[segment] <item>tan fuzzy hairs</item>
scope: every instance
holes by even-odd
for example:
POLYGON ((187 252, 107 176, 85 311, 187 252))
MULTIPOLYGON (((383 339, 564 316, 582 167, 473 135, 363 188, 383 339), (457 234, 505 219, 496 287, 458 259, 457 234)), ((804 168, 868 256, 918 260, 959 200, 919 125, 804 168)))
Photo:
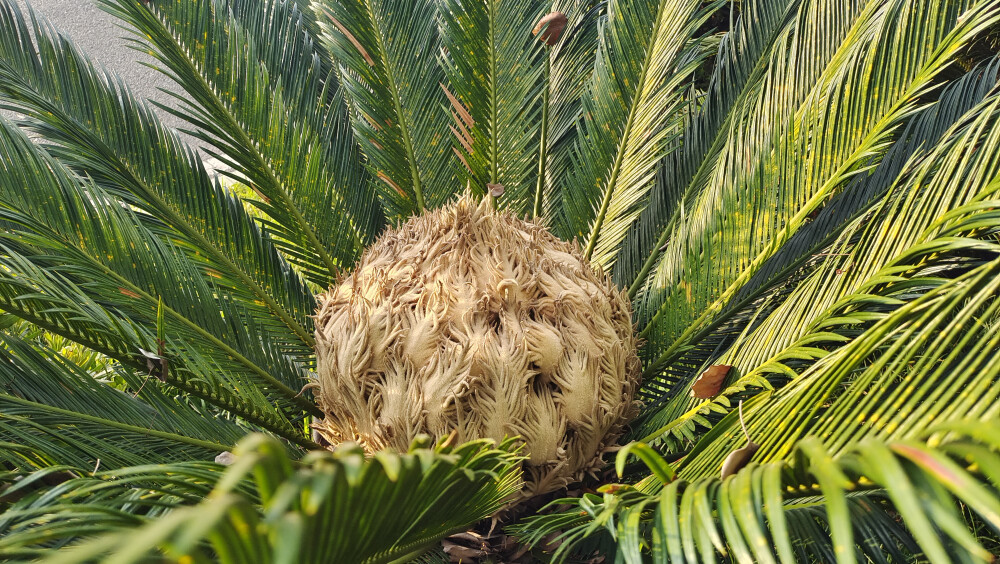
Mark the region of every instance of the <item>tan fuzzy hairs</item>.
POLYGON ((459 441, 521 435, 529 458, 524 465, 525 497, 554 490, 600 465, 600 455, 613 445, 624 424, 635 412, 639 365, 629 302, 604 273, 587 264, 578 247, 555 238, 543 227, 494 210, 489 199, 477 202, 468 194, 452 205, 423 215, 385 233, 365 252, 356 269, 320 298, 317 317, 317 402, 327 417, 314 426, 331 444, 353 439, 370 452, 387 447, 405 450, 416 435, 424 433, 440 439, 455 431, 459 441))

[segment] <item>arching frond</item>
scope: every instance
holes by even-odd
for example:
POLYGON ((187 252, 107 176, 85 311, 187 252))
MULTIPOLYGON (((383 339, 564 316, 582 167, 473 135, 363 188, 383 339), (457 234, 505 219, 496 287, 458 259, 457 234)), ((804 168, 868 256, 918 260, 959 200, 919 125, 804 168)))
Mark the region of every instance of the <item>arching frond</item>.
POLYGON ((377 178, 378 191, 390 217, 402 218, 440 204, 464 187, 457 185, 448 125, 450 120, 444 105, 447 99, 441 89, 444 73, 438 62, 442 45, 438 29, 439 3, 431 0, 321 0, 313 3, 324 41, 341 67, 341 77, 350 102, 355 133, 367 158, 371 174, 377 178))
POLYGON ((627 230, 637 218, 651 186, 656 165, 666 154, 671 141, 680 131, 680 109, 683 99, 681 87, 699 66, 706 53, 688 48, 696 31, 716 6, 712 3, 706 8, 699 2, 665 0, 660 2, 622 0, 610 2, 594 71, 583 102, 584 114, 582 135, 574 160, 579 173, 573 177, 573 196, 564 195, 566 222, 585 243, 585 256, 608 268, 627 230))
MULTIPOLYGON (((75 536, 70 524, 77 524, 85 534, 106 533, 58 554, 62 562, 86 562, 102 555, 133 563, 159 554, 171 559, 190 558, 198 562, 390 562, 419 556, 436 541, 471 524, 499 509, 520 487, 519 457, 514 452, 512 441, 494 448, 484 441, 432 448, 416 442, 407 454, 381 453, 368 460, 358 447, 345 446, 333 452, 313 452, 296 465, 274 441, 256 435, 244 440, 235 451, 234 464, 220 476, 218 467, 203 467, 203 472, 215 485, 203 502, 151 519, 142 514, 151 508, 141 501, 133 512, 121 486, 99 496, 81 495, 81 483, 68 498, 33 498, 35 510, 21 512, 25 519, 12 525, 15 533, 0 541, 0 552, 38 555, 38 549, 55 539, 38 539, 30 534, 43 517, 38 510, 44 508, 65 525, 65 537, 75 536), (81 522, 92 509, 105 508, 111 517, 103 517, 96 526, 81 522), (137 531, 128 530, 135 524, 120 518, 123 512, 144 525, 137 531), (253 486, 253 494, 240 490, 253 486)), ((126 469, 107 476, 124 476, 135 494, 147 488, 137 479, 141 476, 155 484, 165 481, 157 473, 175 471, 171 466, 126 469)), ((153 497, 176 506, 185 504, 177 495, 197 488, 173 487, 160 491, 154 486, 153 497)), ((180 471, 181 476, 201 467, 189 464, 180 471)), ((109 489, 103 482, 90 486, 98 491, 109 489)))
POLYGON ((809 215, 853 177, 870 169, 873 158, 881 155, 941 71, 949 65, 953 56, 996 20, 996 7, 984 2, 971 6, 930 2, 919 7, 904 3, 871 3, 854 9, 840 2, 840 9, 804 6, 800 24, 786 28, 787 42, 772 54, 782 59, 768 66, 769 74, 756 83, 757 96, 743 106, 744 119, 730 123, 729 144, 711 170, 705 170, 704 184, 684 207, 696 211, 670 238, 657 267, 638 306, 642 334, 669 356, 703 323, 709 321, 771 254, 802 226, 809 215), (912 49, 913 57, 892 65, 879 63, 894 58, 916 35, 921 37, 921 47, 912 49), (885 93, 879 96, 850 96, 861 83, 885 93), (761 136, 741 135, 740 128, 753 127, 761 136), (806 54, 823 45, 826 56, 806 54), (836 23, 843 29, 843 35, 830 34, 836 23), (774 93, 788 93, 787 98, 775 98, 774 93), (698 199, 711 208, 701 210, 698 199), (822 41, 808 39, 820 33, 822 41), (797 68, 801 62, 811 70, 797 68))
POLYGON ((516 2, 447 0, 441 4, 440 18, 443 48, 442 62, 448 82, 442 85, 450 102, 455 150, 464 165, 469 185, 484 193, 490 191, 489 185, 503 186, 502 205, 521 215, 532 213, 537 185, 538 163, 534 151, 540 142, 544 61, 543 42, 533 35, 532 30, 541 17, 544 2, 536 0, 520 0, 516 2))
POLYGON ((165 378, 172 372, 212 401, 213 397, 288 438, 306 443, 289 422, 315 407, 297 393, 306 380, 301 368, 281 353, 280 348, 262 338, 261 329, 238 303, 227 299, 221 288, 211 286, 196 266, 177 247, 154 236, 133 213, 108 196, 100 187, 75 177, 6 121, 0 121, 0 217, 9 224, 0 234, 0 241, 9 242, 0 257, 3 268, 4 310, 41 322, 45 328, 70 338, 94 339, 108 348, 97 349, 128 364, 143 363, 143 349, 153 355, 155 370, 165 378), (95 315, 79 320, 61 313, 83 311, 86 306, 95 315), (61 307, 54 312, 30 307, 45 303, 61 307))
MULTIPOLYGON (((827 318, 824 334, 814 335, 814 345, 824 336, 833 341, 840 340, 839 330, 866 329, 846 345, 822 357, 789 384, 772 394, 761 394, 747 406, 748 427, 760 446, 759 461, 784 457, 799 438, 812 433, 833 449, 844 449, 867 437, 890 439, 911 437, 934 424, 969 416, 985 417, 993 412, 1000 392, 991 374, 1000 370, 995 358, 998 335, 996 331, 996 274, 1000 269, 1000 248, 992 241, 978 241, 961 236, 961 230, 978 227, 996 217, 970 214, 947 227, 960 227, 948 237, 916 247, 910 257, 925 261, 932 249, 940 253, 976 249, 992 259, 945 283, 931 275, 886 277, 854 298, 856 306, 864 303, 866 294, 888 306, 924 285, 932 287, 921 296, 885 313, 859 311, 856 317, 827 318), (869 327, 864 327, 865 318, 877 320, 869 327), (875 290, 884 283, 886 290, 875 290)), ((713 446, 704 443, 685 459, 681 472, 702 474, 714 471, 728 450, 724 440, 713 446)), ((732 415, 706 435, 716 437, 735 430, 732 415)), ((988 201, 985 206, 995 206, 997 201, 988 201)))
POLYGON ((4 335, 0 340, 0 435, 7 443, 29 446, 34 456, 26 458, 17 448, 2 455, 6 463, 23 470, 35 469, 34 457, 44 452, 45 465, 100 466, 109 469, 130 465, 190 459, 211 459, 223 451, 230 450, 246 432, 234 423, 215 418, 193 417, 199 413, 190 405, 166 396, 158 386, 144 382, 132 372, 122 370, 115 373, 138 391, 133 395, 99 382, 63 357, 48 350, 40 350, 14 337, 4 335))
POLYGON ((582 101, 595 67, 600 28, 608 3, 597 0, 556 0, 552 6, 553 11, 565 14, 567 18, 566 26, 559 40, 547 52, 545 75, 547 87, 543 94, 543 106, 539 155, 539 170, 532 213, 534 217, 543 217, 555 234, 570 240, 575 234, 562 213, 564 192, 573 195, 573 188, 568 186, 575 171, 573 156, 580 132, 579 125, 583 115, 582 101))
POLYGON ((15 5, 5 3, 0 6, 0 86, 4 105, 33 118, 27 125, 45 141, 50 152, 67 165, 93 178, 110 192, 157 219, 156 230, 166 230, 208 274, 248 305, 264 304, 256 318, 276 329, 270 335, 305 362, 311 351, 313 298, 307 286, 279 255, 272 241, 263 235, 237 199, 211 178, 197 155, 159 122, 148 105, 136 99, 117 77, 99 68, 82 56, 70 42, 41 20, 29 28, 15 5), (287 327, 278 330, 275 320, 287 327))
MULTIPOLYGON (((769 70, 773 53, 800 11, 822 18, 826 4, 820 3, 808 13, 804 3, 798 0, 754 0, 741 3, 741 14, 721 40, 715 59, 715 66, 701 104, 693 116, 686 118, 680 147, 668 154, 650 196, 649 204, 623 244, 614 268, 616 282, 629 287, 631 297, 636 296, 666 242, 669 225, 687 216, 682 202, 689 187, 718 159, 718 153, 729 134, 729 122, 742 120, 746 109, 742 106, 759 94, 756 85, 769 70)), ((810 65, 817 53, 811 52, 804 59, 802 65, 810 65)), ((827 34, 839 29, 842 25, 826 28, 827 34)))
POLYGON ((571 520, 568 513, 533 518, 518 528, 527 540, 534 542, 549 534, 559 534, 564 541, 555 552, 556 562, 566 559, 580 533, 605 528, 618 542, 618 556, 628 563, 644 562, 639 554, 648 546, 656 562, 706 562, 723 557, 740 562, 886 562, 886 556, 905 560, 916 557, 933 562, 989 562, 992 556, 967 529, 968 525, 958 503, 967 507, 993 528, 1000 527, 1000 493, 994 479, 1000 470, 997 436, 1000 429, 995 422, 972 419, 936 427, 929 443, 917 440, 884 442, 867 439, 838 456, 825 449, 819 440, 804 439, 788 462, 752 463, 728 479, 709 477, 606 488, 603 498, 592 494, 580 500, 571 520))
MULTIPOLYGON (((711 362, 734 366, 741 372, 719 399, 693 402, 684 392, 670 397, 667 404, 651 401, 645 422, 636 426, 637 437, 656 435, 668 427, 676 436, 691 436, 695 420, 704 425, 710 412, 725 413, 730 395, 741 392, 747 385, 767 386, 800 371, 823 350, 848 342, 861 331, 855 329, 831 340, 829 320, 872 314, 890 307, 883 299, 854 293, 892 277, 925 277, 934 270, 907 256, 939 236, 930 226, 953 207, 961 207, 996 190, 987 183, 997 172, 989 152, 978 153, 981 144, 992 149, 997 141, 992 132, 999 100, 994 92, 998 70, 995 63, 974 71, 943 93, 941 100, 918 114, 872 175, 857 178, 812 221, 800 231, 803 241, 791 241, 774 259, 778 264, 809 252, 800 247, 822 245, 824 239, 838 237, 789 286, 774 293, 768 308, 755 303, 746 309, 757 316, 718 330, 709 341, 714 349, 704 347, 689 352, 669 371, 680 378, 663 386, 685 391, 690 382, 690 371, 697 374, 702 363, 711 362), (911 265, 909 272, 897 260, 911 265), (847 229, 832 227, 847 222, 847 229)), ((915 287, 901 290, 912 298, 921 294, 915 287)), ((953 275, 939 267, 938 279, 953 275)), ((723 312, 739 320, 739 311, 723 312)), ((649 388, 659 387, 653 380, 649 388)))
MULTIPOLYGON (((318 59, 310 54, 313 47, 301 28, 287 29, 289 43, 296 51, 288 62, 267 45, 272 38, 255 37, 228 13, 226 3, 209 0, 146 4, 129 0, 109 0, 103 3, 107 10, 133 27, 138 48, 153 53, 162 69, 184 92, 173 92, 180 106, 169 110, 195 125, 194 134, 213 146, 220 159, 235 169, 237 177, 260 193, 257 205, 268 217, 267 226, 286 255, 322 288, 330 284, 341 269, 349 266, 380 224, 373 199, 365 194, 368 184, 359 176, 355 141, 344 128, 343 108, 328 107, 328 92, 339 88, 331 75, 322 76, 323 68, 318 59), (299 69, 295 80, 269 69, 267 65, 285 64, 285 71, 299 69)), ((273 2, 270 9, 281 10, 285 5, 273 2)))
MULTIPOLYGON (((790 47, 774 54, 785 59, 799 48, 812 49, 823 43, 804 42, 809 33, 822 33, 829 44, 829 63, 816 68, 817 77, 803 84, 798 95, 790 85, 787 106, 761 94, 772 90, 763 86, 795 66, 769 65, 769 78, 762 77, 756 109, 743 108, 747 122, 733 123, 741 128, 767 124, 773 111, 776 129, 759 140, 730 131, 728 151, 743 143, 761 159, 746 167, 746 157, 731 153, 704 172, 721 192, 700 192, 700 197, 709 208, 699 210, 669 244, 637 305, 641 334, 650 340, 647 349, 658 351, 647 368, 647 376, 654 377, 691 348, 708 344, 698 342, 708 328, 726 321, 718 315, 768 259, 810 220, 809 216, 857 177, 867 175, 918 109, 936 77, 951 62, 954 54, 997 20, 996 7, 987 3, 966 7, 931 3, 920 11, 892 3, 876 3, 859 10, 856 15, 847 17, 844 38, 833 41, 827 25, 803 12, 800 23, 788 29, 790 47), (900 42, 916 35, 937 39, 900 65, 875 64, 895 57, 900 42), (847 95, 863 76, 864 81, 884 81, 888 89, 879 97, 847 95), (842 123, 858 124, 857 131, 847 131, 842 123), (894 16, 903 11, 908 15, 905 21, 894 16)), ((739 297, 745 306, 764 295, 770 284, 739 297)), ((678 368, 690 378, 698 366, 678 368)), ((796 85, 806 73, 797 72, 788 84, 796 85)), ((822 10, 823 18, 834 17, 835 10, 822 10)), ((820 235, 844 229, 846 222, 820 235)), ((713 342, 709 353, 722 345, 713 342)), ((824 59, 812 57, 809 64, 824 59)))

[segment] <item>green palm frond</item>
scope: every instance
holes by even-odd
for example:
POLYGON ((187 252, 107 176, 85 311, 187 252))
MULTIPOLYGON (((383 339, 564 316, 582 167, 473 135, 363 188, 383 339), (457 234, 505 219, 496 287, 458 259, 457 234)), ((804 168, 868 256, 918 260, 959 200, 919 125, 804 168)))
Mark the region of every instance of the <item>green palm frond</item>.
POLYGON ((0 6, 0 25, 13 31, 0 39, 0 75, 7 106, 37 120, 28 125, 49 144, 49 151, 67 165, 91 177, 107 189, 161 222, 157 229, 171 230, 170 238, 184 247, 209 275, 241 297, 244 303, 262 302, 265 307, 257 318, 273 326, 276 319, 286 325, 287 336, 276 330, 270 335, 301 357, 308 355, 313 340, 310 315, 315 307, 311 292, 278 254, 272 242, 265 238, 237 200, 210 178, 199 158, 159 123, 146 103, 138 101, 116 77, 99 69, 79 54, 72 44, 46 24, 37 20, 30 29, 14 5, 0 6))
POLYGON ((261 338, 260 328, 237 301, 217 299, 222 289, 210 286, 194 263, 175 246, 158 238, 141 223, 136 214, 120 206, 99 187, 75 177, 5 121, 0 122, 0 155, 8 168, 0 179, 0 216, 10 224, 0 237, 21 248, 8 248, 0 257, 10 301, 2 305, 6 311, 19 314, 53 332, 75 339, 82 323, 64 314, 28 306, 44 302, 73 310, 89 304, 98 314, 85 320, 93 325, 90 335, 112 347, 97 349, 130 365, 146 350, 168 358, 171 368, 157 367, 158 373, 171 372, 179 379, 197 381, 194 386, 215 395, 290 439, 310 444, 298 437, 289 421, 316 407, 298 395, 306 374, 274 345, 261 338), (54 293, 37 292, 44 287, 53 287, 54 293), (98 326, 105 335, 93 335, 98 326), (155 342, 162 332, 163 344, 155 342))
POLYGON ((353 445, 325 450, 310 437, 315 417, 314 293, 336 285, 386 227, 442 205, 466 189, 515 214, 542 223, 563 240, 577 240, 589 260, 629 293, 642 349, 642 414, 628 424, 616 467, 623 484, 609 484, 601 467, 543 510, 533 501, 504 517, 539 558, 616 558, 618 562, 985 561, 1000 547, 1000 426, 1000 331, 1000 1, 996 0, 181 0, 101 0, 156 69, 170 78, 171 107, 139 100, 117 76, 91 61, 42 18, 0 0, 0 108, 15 112, 0 125, 0 556, 12 559, 235 562, 444 562, 441 539, 493 515, 521 489, 515 440, 363 454, 353 445), (719 391, 693 397, 693 382, 712 366, 729 366, 719 391), (159 121, 157 110, 182 117, 197 149, 159 121), (532 31, 546 14, 566 27, 549 43, 532 31), (750 438, 756 446, 746 467, 719 471, 750 438), (223 162, 220 181, 201 155, 223 162))
MULTIPOLYGON (((108 11, 134 27, 137 48, 153 53, 162 69, 186 94, 175 93, 181 104, 174 112, 198 128, 191 133, 211 144, 217 156, 235 169, 237 178, 257 191, 261 199, 255 204, 270 217, 266 226, 286 255, 314 282, 325 288, 342 269, 349 266, 380 224, 372 198, 365 195, 368 184, 357 168, 356 144, 345 128, 344 108, 329 107, 327 96, 339 88, 332 75, 322 76, 322 65, 308 63, 312 46, 303 29, 291 30, 290 44, 301 51, 289 56, 299 64, 297 82, 264 65, 292 67, 273 49, 266 47, 271 38, 254 37, 227 13, 226 3, 207 0, 149 4, 127 0, 103 2, 108 11)), ((263 10, 260 17, 269 17, 270 10, 263 10)), ((283 4, 273 3, 271 9, 278 10, 283 4)))
POLYGON ((41 268, 7 248, 1 254, 4 267, 18 274, 0 276, 0 301, 7 310, 32 323, 103 354, 138 374, 156 376, 148 384, 157 385, 160 381, 191 398, 208 402, 262 429, 269 429, 290 440, 304 442, 299 432, 289 426, 289 422, 262 400, 237 393, 235 389, 197 376, 200 370, 211 376, 217 368, 188 349, 183 360, 176 357, 154 361, 143 354, 143 350, 152 352, 157 350, 157 335, 138 324, 126 313, 104 307, 54 267, 41 268))
MULTIPOLYGON (((6 472, 0 482, 4 487, 0 503, 4 510, 0 519, 0 552, 5 559, 18 560, 37 559, 81 537, 135 527, 168 514, 177 507, 196 504, 207 496, 222 475, 223 467, 213 462, 180 461, 171 464, 134 466, 115 470, 101 470, 93 467, 49 466, 37 471, 6 472)), ((244 482, 236 487, 239 492, 252 498, 255 490, 244 482)))
POLYGON ((533 217, 543 217, 550 226, 553 232, 566 239, 572 238, 574 234, 562 212, 564 191, 572 194, 572 190, 567 186, 575 171, 573 157, 579 133, 578 123, 582 119, 583 97, 595 67, 599 31, 607 2, 595 0, 556 0, 552 6, 553 11, 564 13, 567 18, 566 28, 558 42, 547 51, 545 77, 547 86, 543 94, 543 109, 539 145, 539 170, 532 213, 533 217))
MULTIPOLYGON (((0 340, 0 423, 0 436, 7 442, 32 445, 34 452, 46 452, 49 463, 83 466, 100 464, 107 468, 174 460, 213 458, 221 452, 231 449, 247 431, 221 418, 189 417, 196 411, 189 405, 167 396, 156 386, 143 381, 132 371, 115 370, 116 374, 138 391, 133 395, 97 381, 89 374, 57 353, 35 347, 15 337, 3 336, 0 340)), ((17 457, 5 456, 9 463, 19 466, 17 457)))
MULTIPOLYGON (((823 44, 808 40, 811 34, 823 33, 829 52, 829 64, 820 56, 788 59, 818 61, 815 77, 793 66, 772 64, 757 84, 757 102, 744 104, 740 110, 760 123, 771 123, 776 130, 761 138, 739 134, 746 118, 731 122, 727 145, 720 145, 726 159, 715 160, 701 180, 731 192, 700 191, 697 196, 710 208, 693 215, 669 239, 637 300, 640 334, 649 339, 648 350, 658 351, 647 366, 646 377, 653 382, 673 363, 688 374, 699 366, 684 366, 680 355, 698 345, 710 329, 727 321, 718 315, 759 268, 809 220, 809 216, 857 176, 868 174, 919 107, 937 75, 952 62, 953 55, 996 21, 996 6, 984 2, 962 11, 960 5, 931 3, 920 10, 894 3, 871 4, 845 20, 843 40, 831 41, 829 21, 802 16, 800 25, 787 28, 791 44, 782 46, 777 53, 786 58, 801 47, 807 51, 823 44), (891 60, 909 38, 918 35, 929 41, 901 66, 878 64, 879 60, 891 60), (885 96, 848 96, 857 80, 874 88, 883 83, 885 96), (786 84, 787 106, 774 98, 770 84, 786 84), (845 128, 842 123, 857 123, 857 129, 845 128), (808 146, 809 159, 799 158, 808 146)), ((749 304, 770 286, 761 286, 755 293, 741 295, 741 303, 749 304)), ((700 209, 697 199, 683 205, 688 209, 700 209)), ((824 18, 836 12, 819 10, 824 18)), ((839 232, 846 224, 829 228, 839 232)))
POLYGON ((595 67, 583 102, 584 114, 581 137, 574 160, 577 172, 572 181, 573 195, 564 195, 566 220, 575 235, 585 239, 585 256, 608 268, 627 230, 637 218, 651 186, 657 163, 666 155, 673 139, 679 134, 684 100, 680 88, 700 65, 707 53, 690 49, 691 37, 717 6, 682 0, 659 2, 621 0, 609 3, 607 22, 601 30, 603 37, 598 50, 595 67))
POLYGON ((157 553, 170 559, 191 558, 197 562, 391 562, 420 555, 441 538, 466 527, 498 510, 520 487, 519 457, 510 440, 494 448, 483 440, 452 447, 440 445, 432 449, 418 442, 406 454, 382 453, 366 460, 359 447, 342 447, 333 452, 314 452, 295 463, 276 442, 259 435, 245 439, 235 450, 235 462, 223 473, 218 465, 193 464, 125 469, 104 473, 125 483, 112 486, 105 480, 84 480, 59 489, 65 494, 60 498, 33 493, 17 502, 7 525, 8 533, 0 543, 0 553, 42 555, 44 547, 60 540, 35 536, 45 515, 55 515, 65 532, 75 535, 74 526, 102 535, 75 548, 58 552, 60 562, 84 562, 102 556, 129 562, 145 560, 157 553), (178 507, 199 494, 202 481, 215 485, 203 502, 162 515, 159 504, 178 507), (91 512, 103 509, 107 514, 96 523, 86 522, 91 512), (170 484, 158 472, 178 473, 178 484, 170 484), (129 530, 137 522, 144 524, 138 531, 129 530), (188 475, 200 478, 188 486, 188 475), (132 499, 141 492, 146 501, 132 499))
MULTIPOLYGON (((980 144, 995 147, 992 131, 998 99, 994 93, 999 69, 996 62, 971 72, 943 93, 938 103, 928 107, 910 123, 903 137, 870 176, 857 178, 815 218, 814 223, 803 228, 804 244, 816 249, 816 241, 839 233, 795 284, 776 293, 767 309, 756 303, 750 311, 759 317, 718 331, 724 347, 709 339, 715 351, 695 351, 685 359, 701 359, 734 366, 742 372, 721 396, 711 401, 692 401, 682 393, 661 404, 650 403, 647 419, 637 426, 637 438, 659 436, 668 429, 677 436, 691 436, 695 421, 705 425, 710 412, 726 414, 729 396, 740 393, 749 385, 768 387, 787 377, 796 378, 808 361, 851 340, 861 332, 855 329, 833 338, 829 323, 852 316, 860 319, 886 309, 885 298, 875 298, 863 289, 885 295, 881 286, 889 277, 920 276, 934 271, 908 255, 939 237, 931 225, 945 212, 992 193, 994 188, 979 181, 966 182, 962 179, 990 179, 995 166, 985 154, 968 161, 980 144), (833 225, 848 224, 846 229, 833 229, 833 225)), ((788 255, 775 255, 779 262, 806 253, 800 248, 790 247, 788 255)), ((904 288, 910 299, 921 294, 921 288, 904 288)), ((935 273, 939 280, 948 275, 947 270, 935 273)), ((681 389, 684 380, 673 383, 681 389)))
POLYGON ((561 534, 564 541, 554 555, 557 562, 566 559, 580 536, 600 529, 618 540, 618 556, 626 563, 640 563, 643 547, 651 550, 654 562, 714 562, 721 556, 740 562, 886 562, 887 554, 905 561, 915 557, 933 562, 988 562, 992 557, 970 532, 958 503, 967 507, 992 528, 1000 527, 1000 494, 995 481, 1000 472, 1000 429, 995 421, 970 419, 939 426, 921 440, 892 441, 864 440, 836 456, 813 437, 802 440, 788 460, 749 465, 727 480, 710 477, 607 487, 603 496, 588 494, 572 512, 535 517, 518 527, 527 540, 535 543, 548 534, 561 534))
POLYGON ((377 190, 389 217, 405 218, 428 207, 436 207, 458 191, 456 169, 450 149, 449 116, 443 105, 446 99, 440 88, 446 76, 437 60, 442 47, 438 28, 439 8, 437 2, 430 0, 395 1, 391 0, 338 0, 313 2, 323 39, 341 67, 340 76, 348 97, 356 137, 368 159, 371 175, 376 178, 377 190))
MULTIPOLYGON (((750 431, 770 436, 754 435, 762 447, 758 458, 765 460, 784 456, 799 436, 814 434, 832 448, 844 448, 866 437, 909 437, 935 423, 968 416, 985 416, 993 411, 999 392, 990 374, 1000 371, 1000 363, 995 362, 996 274, 1000 266, 995 258, 946 283, 923 272, 923 276, 883 276, 879 282, 889 287, 881 292, 865 292, 854 295, 856 315, 827 319, 824 333, 814 334, 813 343, 843 340, 843 334, 870 319, 878 320, 845 346, 827 354, 767 400, 770 394, 761 394, 747 406, 750 431), (891 307, 924 284, 932 289, 884 314, 877 307, 857 308, 866 302, 891 307), (781 435, 782 446, 774 445, 775 435, 781 435)), ((941 253, 978 251, 994 258, 1000 249, 994 241, 981 241, 962 236, 964 230, 980 228, 989 215, 971 214, 955 217, 948 227, 957 228, 945 237, 916 247, 910 256, 919 265, 933 252, 941 253)), ((686 458, 681 472, 711 472, 726 455, 726 445, 702 443, 686 458)), ((709 434, 735 433, 732 415, 709 434)), ((996 206, 996 200, 987 200, 974 208, 996 206)), ((914 269, 914 265, 899 265, 898 272, 914 269)))
MULTIPOLYGON (((742 120, 743 106, 756 95, 756 86, 767 71, 773 52, 780 47, 776 44, 800 9, 806 13, 802 2, 794 0, 752 0, 740 4, 742 13, 722 39, 715 57, 715 66, 701 106, 696 113, 685 121, 681 147, 668 154, 651 194, 649 206, 644 210, 639 222, 632 228, 615 263, 614 273, 617 283, 629 287, 630 296, 636 296, 668 238, 668 226, 686 216, 682 201, 688 188, 711 168, 728 136, 730 122, 742 120)), ((816 8, 817 13, 823 10, 822 5, 816 8)))
POLYGON ((545 67, 543 43, 531 33, 542 14, 544 2, 536 0, 468 2, 457 0, 448 0, 441 4, 441 31, 449 100, 453 97, 451 129, 455 138, 455 151, 461 159, 467 174, 467 182, 485 194, 489 184, 504 186, 504 190, 500 204, 522 216, 532 213, 536 195, 539 156, 533 154, 539 143, 542 114, 542 77, 545 67))

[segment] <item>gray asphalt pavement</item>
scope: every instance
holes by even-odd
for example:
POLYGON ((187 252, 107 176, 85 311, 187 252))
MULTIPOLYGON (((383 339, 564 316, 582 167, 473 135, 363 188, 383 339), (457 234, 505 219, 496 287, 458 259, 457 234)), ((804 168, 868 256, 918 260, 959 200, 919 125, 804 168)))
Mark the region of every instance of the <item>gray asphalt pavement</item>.
MULTIPOLYGON (((167 104, 171 103, 172 99, 156 89, 171 86, 170 80, 158 72, 139 63, 140 58, 149 61, 149 57, 129 47, 125 39, 129 32, 118 27, 116 19, 101 10, 94 0, 33 0, 29 3, 35 11, 45 17, 58 29, 69 36, 83 52, 123 78, 138 96, 167 104)), ((184 121, 164 112, 158 112, 167 126, 174 128, 183 127, 184 121)), ((25 0, 17 0, 21 9, 25 10, 25 0)), ((188 142, 194 142, 190 137, 184 136, 188 142)))

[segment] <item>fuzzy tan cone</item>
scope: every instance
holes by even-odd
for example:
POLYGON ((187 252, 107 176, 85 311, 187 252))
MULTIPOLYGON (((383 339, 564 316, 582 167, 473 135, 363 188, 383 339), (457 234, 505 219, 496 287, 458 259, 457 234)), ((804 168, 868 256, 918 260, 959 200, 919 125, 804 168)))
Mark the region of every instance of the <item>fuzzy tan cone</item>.
POLYGON ((634 398, 640 369, 629 301, 607 276, 584 260, 578 246, 557 239, 540 226, 494 210, 489 198, 477 202, 468 194, 452 205, 415 218, 381 236, 365 253, 355 270, 320 298, 317 317, 317 400, 326 417, 314 427, 329 442, 356 441, 370 452, 388 447, 405 450, 416 435, 423 433, 439 439, 456 432, 458 441, 486 438, 523 437, 528 458, 524 463, 525 497, 557 489, 601 465, 600 456, 614 445, 624 423, 638 410, 634 398))

